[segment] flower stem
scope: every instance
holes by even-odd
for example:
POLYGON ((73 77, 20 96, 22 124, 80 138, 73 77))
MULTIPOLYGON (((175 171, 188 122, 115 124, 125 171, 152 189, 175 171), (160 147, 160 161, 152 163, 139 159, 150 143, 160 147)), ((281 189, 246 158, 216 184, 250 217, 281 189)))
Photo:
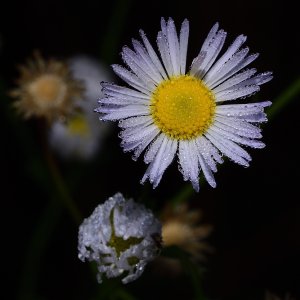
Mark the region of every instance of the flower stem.
POLYGON ((100 58, 104 60, 107 63, 112 63, 114 59, 118 52, 114 50, 118 48, 118 42, 119 44, 121 34, 125 27, 124 26, 126 21, 126 17, 130 9, 133 0, 117 0, 112 10, 112 14, 109 19, 107 26, 108 30, 105 34, 101 44, 100 54, 100 58))
POLYGON ((44 210, 41 214, 39 219, 36 225, 32 236, 29 242, 25 258, 25 262, 22 270, 20 286, 18 294, 18 299, 23 300, 30 300, 36 298, 36 287, 38 284, 40 268, 42 259, 42 255, 48 244, 51 236, 56 226, 59 221, 62 214, 62 208, 61 203, 54 198, 52 198, 46 206, 44 210))
POLYGON ((54 159, 51 150, 50 152, 48 148, 45 151, 45 156, 48 166, 50 172, 60 200, 65 207, 72 218, 76 225, 80 224, 82 217, 80 212, 70 195, 57 165, 55 160, 54 159))
POLYGON ((300 97, 299 95, 300 93, 300 78, 298 78, 288 86, 288 88, 283 91, 273 102, 272 106, 267 110, 267 113, 269 120, 273 120, 278 114, 281 110, 285 108, 289 103, 296 99, 296 96, 300 97))

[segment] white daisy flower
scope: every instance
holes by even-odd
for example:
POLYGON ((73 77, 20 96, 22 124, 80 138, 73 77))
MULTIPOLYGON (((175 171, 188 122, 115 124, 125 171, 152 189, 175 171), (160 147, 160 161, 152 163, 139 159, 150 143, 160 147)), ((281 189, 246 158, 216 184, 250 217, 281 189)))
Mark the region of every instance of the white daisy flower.
POLYGON ((155 258, 159 253, 161 246, 161 224, 154 216, 151 211, 147 209, 141 204, 136 203, 131 199, 125 200, 122 194, 118 193, 108 199, 105 203, 98 206, 89 218, 85 219, 79 229, 79 242, 78 247, 79 255, 79 259, 97 262, 98 268, 98 282, 102 283, 102 275, 105 274, 107 278, 117 277, 122 275, 126 276, 121 280, 125 284, 136 279, 142 274, 147 263, 155 258))
POLYGON ((99 123, 97 115, 93 112, 94 102, 99 96, 99 83, 104 80, 110 80, 111 76, 106 68, 96 60, 87 56, 82 55, 73 57, 68 64, 74 78, 81 81, 84 87, 83 100, 81 99, 76 104, 76 110, 73 114, 68 116, 66 120, 58 120, 53 123, 49 132, 49 138, 51 146, 64 158, 77 158, 87 160, 93 158, 101 146, 103 139, 107 133, 109 128, 109 124, 99 123))
POLYGON ((161 20, 161 30, 158 34, 157 41, 160 57, 155 52, 144 32, 139 31, 143 43, 133 39, 133 50, 126 46, 122 50, 122 57, 129 69, 116 65, 112 66, 115 73, 132 87, 130 88, 103 82, 102 86, 105 97, 99 100, 100 107, 95 110, 102 114, 101 120, 119 120, 119 125, 122 129, 121 135, 123 151, 134 151, 133 159, 137 159, 145 149, 144 162, 149 165, 141 181, 142 184, 148 179, 156 187, 159 183, 164 172, 177 154, 180 170, 185 180, 190 180, 195 190, 199 191, 199 174, 201 170, 209 184, 214 188, 216 184, 213 173, 217 171, 216 164, 223 162, 222 155, 226 156, 235 162, 246 167, 251 160, 250 156, 240 145, 256 148, 263 148, 265 144, 257 140, 262 137, 260 128, 256 124, 268 121, 263 109, 272 103, 268 101, 248 104, 228 104, 228 102, 247 97, 257 92, 262 84, 272 79, 271 72, 256 74, 256 69, 243 69, 257 58, 258 54, 249 54, 249 47, 241 48, 247 37, 243 35, 238 36, 225 52, 219 57, 227 34, 216 23, 209 33, 198 55, 193 61, 188 73, 186 69, 186 61, 188 44, 189 26, 188 19, 182 23, 179 37, 173 21, 170 17, 169 21, 161 20))

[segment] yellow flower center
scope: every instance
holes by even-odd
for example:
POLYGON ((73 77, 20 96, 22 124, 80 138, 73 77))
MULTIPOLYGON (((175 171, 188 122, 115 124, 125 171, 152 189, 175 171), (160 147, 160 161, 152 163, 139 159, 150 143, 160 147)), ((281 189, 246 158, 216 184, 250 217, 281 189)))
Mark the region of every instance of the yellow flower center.
POLYGON ((71 117, 67 124, 68 131, 70 134, 71 135, 75 135, 83 137, 86 137, 90 135, 89 125, 88 124, 86 119, 83 114, 81 114, 71 117))
POLYGON ((215 97, 211 90, 207 88, 201 80, 189 75, 179 75, 162 82, 153 93, 150 106, 150 110, 155 123, 160 129, 160 130, 173 139, 185 140, 192 139, 203 134, 212 123, 215 111, 215 97))
POLYGON ((55 75, 50 74, 46 74, 39 77, 35 80, 29 84, 28 90, 32 98, 39 106, 48 107, 59 105, 63 102, 67 91, 67 87, 65 82, 59 77, 55 75))

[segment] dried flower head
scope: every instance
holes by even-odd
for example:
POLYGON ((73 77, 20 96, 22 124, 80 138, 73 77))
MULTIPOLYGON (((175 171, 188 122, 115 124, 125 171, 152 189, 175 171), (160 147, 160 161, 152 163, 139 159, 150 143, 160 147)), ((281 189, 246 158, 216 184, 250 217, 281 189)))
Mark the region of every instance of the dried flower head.
POLYGON ((202 215, 200 210, 188 210, 187 204, 182 204, 175 206, 167 205, 162 214, 161 220, 162 224, 162 234, 163 242, 164 246, 177 246, 181 248, 191 254, 194 258, 199 259, 204 259, 205 257, 203 252, 212 250, 211 248, 207 243, 203 241, 212 231, 212 227, 208 225, 199 224, 201 219, 202 215))
POLYGON ((102 274, 105 274, 108 278, 126 275, 122 280, 124 284, 136 279, 142 274, 147 263, 155 258, 158 254, 160 249, 161 231, 161 224, 154 216, 151 211, 147 209, 141 204, 137 204, 131 199, 125 200, 122 194, 118 193, 108 199, 105 203, 98 206, 89 218, 85 219, 79 229, 79 243, 78 247, 79 253, 79 258, 83 261, 87 260, 97 262, 98 268, 98 282, 102 283, 102 274))
POLYGON ((17 80, 18 87, 9 92, 11 96, 18 100, 14 103, 16 108, 23 114, 25 118, 29 118, 33 116, 46 118, 49 122, 60 117, 64 116, 72 111, 75 101, 82 98, 83 87, 80 81, 75 79, 72 75, 66 62, 51 59, 46 62, 37 51, 32 58, 28 60, 27 64, 19 67, 20 72, 20 76, 17 80))

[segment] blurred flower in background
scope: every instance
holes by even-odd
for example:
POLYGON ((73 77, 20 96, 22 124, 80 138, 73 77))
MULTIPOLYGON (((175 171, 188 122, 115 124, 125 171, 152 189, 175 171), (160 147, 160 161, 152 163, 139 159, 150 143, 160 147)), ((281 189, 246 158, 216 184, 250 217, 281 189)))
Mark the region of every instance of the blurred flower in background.
POLYGON ((83 101, 81 100, 77 101, 75 105, 75 111, 64 120, 58 120, 53 123, 49 131, 49 136, 50 144, 63 158, 74 158, 87 160, 93 158, 100 146, 109 129, 110 124, 106 123, 99 123, 98 116, 94 111, 101 91, 100 82, 111 80, 110 70, 105 65, 90 57, 82 55, 76 56, 69 60, 68 65, 74 77, 82 82, 84 87, 83 101))
POLYGON ((53 59, 47 60, 43 59, 39 52, 35 52, 32 58, 28 59, 27 64, 19 66, 20 73, 20 77, 16 80, 18 87, 14 89, 9 94, 16 99, 14 105, 25 118, 29 118, 34 116, 44 118, 51 122, 54 120, 64 117, 73 111, 75 102, 82 98, 83 88, 81 81, 74 78, 66 62, 53 59))
POLYGON ((197 57, 193 60, 190 70, 186 73, 186 64, 189 30, 189 23, 186 19, 182 24, 178 37, 174 22, 170 17, 167 22, 161 18, 161 29, 157 36, 157 44, 163 65, 150 44, 144 32, 140 31, 144 46, 138 40, 132 40, 134 51, 125 46, 122 51, 122 58, 129 69, 113 64, 113 71, 132 88, 106 83, 102 84, 105 97, 99 100, 100 106, 97 110, 101 115, 102 120, 119 120, 119 125, 123 130, 120 134, 124 151, 134 151, 133 159, 137 159, 147 147, 144 162, 149 165, 141 181, 143 184, 148 178, 154 188, 158 185, 165 171, 177 153, 179 160, 179 169, 185 180, 190 180, 195 190, 199 192, 199 174, 201 170, 210 186, 217 187, 213 174, 217 171, 216 163, 222 163, 222 155, 243 166, 247 167, 252 158, 239 144, 255 148, 263 148, 265 144, 257 140, 262 137, 260 128, 254 125, 267 121, 264 108, 272 105, 270 101, 248 104, 224 104, 224 102, 242 99, 259 91, 261 85, 272 79, 272 72, 267 72, 255 75, 256 69, 243 69, 257 58, 258 54, 249 54, 249 47, 241 48, 247 37, 243 35, 238 36, 221 57, 217 60, 225 41, 227 33, 216 23, 209 33, 197 57))
POLYGON ((293 298, 288 294, 286 294, 283 298, 279 297, 278 296, 274 294, 269 291, 266 292, 265 300, 294 300, 294 298, 293 298))
POLYGON ((186 203, 174 205, 168 203, 163 210, 161 215, 163 246, 165 247, 172 246, 176 246, 191 254, 194 259, 199 260, 205 259, 205 252, 209 252, 213 250, 204 240, 209 236, 212 230, 212 226, 203 224, 200 224, 202 213, 199 209, 195 210, 189 209, 186 203))
POLYGON ((154 216, 151 211, 147 209, 141 204, 136 203, 131 199, 125 200, 122 194, 118 193, 108 199, 105 203, 98 206, 89 218, 85 219, 79 229, 79 243, 78 247, 79 253, 79 258, 83 261, 87 260, 96 262, 98 266, 98 282, 102 283, 102 274, 109 278, 125 275, 121 282, 127 283, 136 279, 142 274, 147 263, 152 260, 158 255, 161 245, 161 224, 154 216))

